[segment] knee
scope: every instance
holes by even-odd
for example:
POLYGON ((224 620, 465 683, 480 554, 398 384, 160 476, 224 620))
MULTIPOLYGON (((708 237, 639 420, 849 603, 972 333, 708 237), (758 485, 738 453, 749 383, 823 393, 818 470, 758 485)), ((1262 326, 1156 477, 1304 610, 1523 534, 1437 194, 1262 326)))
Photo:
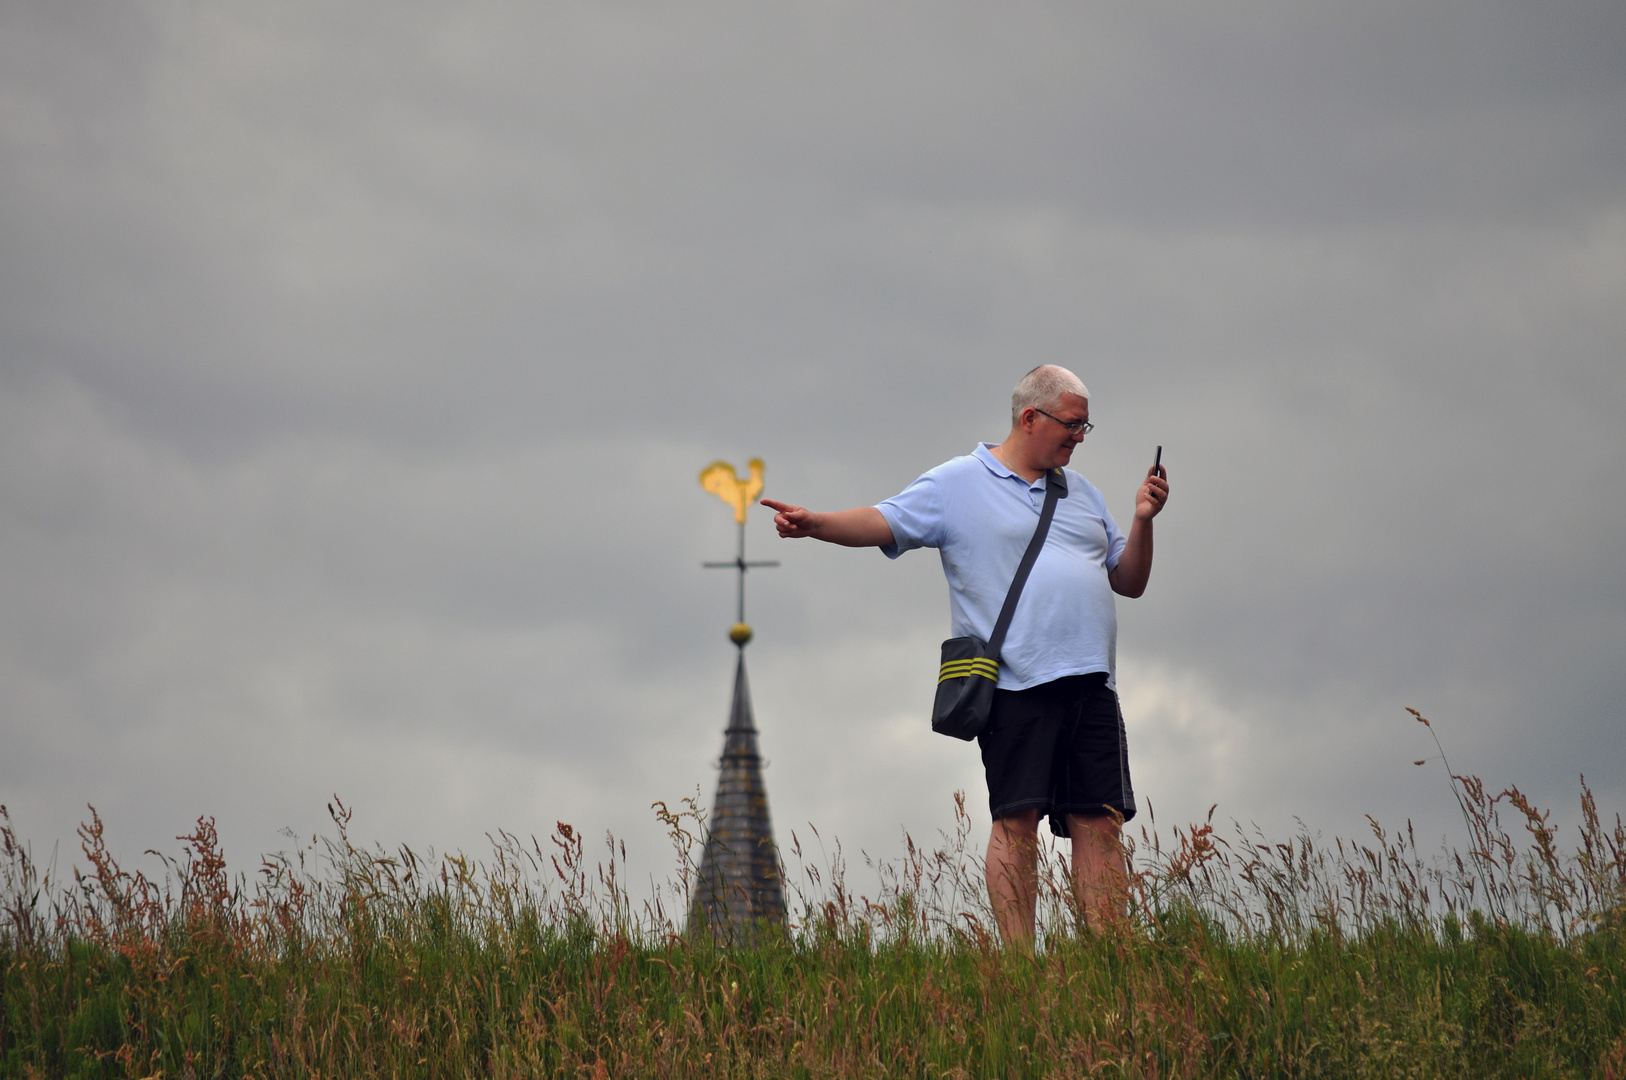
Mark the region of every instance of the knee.
POLYGON ((1036 808, 1015 812, 1001 817, 995 821, 996 831, 1002 831, 1008 835, 1032 838, 1037 836, 1040 813, 1036 808))
POLYGON ((1104 839, 1115 841, 1119 838, 1121 831, 1121 817, 1109 811, 1100 811, 1084 814, 1068 814, 1069 831, 1075 836, 1089 834, 1104 839))

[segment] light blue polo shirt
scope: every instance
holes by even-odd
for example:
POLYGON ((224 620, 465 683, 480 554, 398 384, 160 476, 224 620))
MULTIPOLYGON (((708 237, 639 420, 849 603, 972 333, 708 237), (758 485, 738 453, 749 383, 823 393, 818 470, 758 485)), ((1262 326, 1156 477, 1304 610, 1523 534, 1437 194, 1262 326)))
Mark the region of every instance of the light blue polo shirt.
MULTIPOLYGON (((917 546, 938 548, 950 591, 952 636, 974 636, 987 641, 1042 510, 1047 481, 1043 476, 1031 484, 1001 464, 983 442, 969 455, 955 458, 927 472, 898 495, 877 505, 891 529, 895 542, 880 549, 891 559, 917 546)), ((1108 574, 1118 563, 1126 542, 1096 488, 1073 470, 1066 470, 1068 492, 1058 503, 1049 534, 1020 597, 1002 651, 998 688, 1017 691, 1075 674, 1115 671, 1116 615, 1108 574)))

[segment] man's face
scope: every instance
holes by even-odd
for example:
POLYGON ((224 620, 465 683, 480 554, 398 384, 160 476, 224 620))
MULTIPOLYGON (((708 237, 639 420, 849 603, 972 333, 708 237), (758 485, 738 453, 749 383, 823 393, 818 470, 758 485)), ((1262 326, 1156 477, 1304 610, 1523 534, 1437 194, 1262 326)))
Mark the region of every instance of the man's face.
POLYGON ((1069 430, 1066 424, 1083 422, 1089 420, 1089 404, 1086 398, 1071 393, 1063 395, 1057 407, 1032 412, 1031 438, 1037 464, 1044 461, 1046 468, 1058 468, 1068 464, 1074 449, 1084 438, 1082 431, 1076 434, 1069 430))

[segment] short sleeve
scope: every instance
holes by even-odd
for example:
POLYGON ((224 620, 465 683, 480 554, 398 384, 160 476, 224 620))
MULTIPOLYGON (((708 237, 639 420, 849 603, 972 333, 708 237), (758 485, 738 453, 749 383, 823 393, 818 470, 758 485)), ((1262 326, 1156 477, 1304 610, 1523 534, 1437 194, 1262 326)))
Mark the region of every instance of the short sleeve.
POLYGON ((920 547, 940 547, 944 530, 944 497, 939 478, 928 472, 909 485, 904 491, 876 506, 888 523, 894 539, 893 543, 880 547, 881 552, 891 559, 899 557, 903 552, 920 547))
POLYGON ((1101 513, 1107 536, 1107 549, 1104 564, 1109 573, 1116 569, 1127 542, 1112 516, 1105 506, 1103 499, 1101 507, 1101 513))

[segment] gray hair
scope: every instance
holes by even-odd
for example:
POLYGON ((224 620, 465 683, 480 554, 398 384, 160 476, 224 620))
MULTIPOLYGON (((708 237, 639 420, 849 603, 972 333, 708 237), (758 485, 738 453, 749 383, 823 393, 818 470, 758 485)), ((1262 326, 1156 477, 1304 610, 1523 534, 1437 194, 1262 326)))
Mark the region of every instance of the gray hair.
POLYGON ((1054 409, 1060 407, 1062 394, 1073 394, 1088 399, 1089 393, 1084 384, 1070 370, 1054 365, 1041 365, 1028 372, 1016 386, 1012 395, 1012 428, 1019 425, 1022 412, 1027 408, 1054 409))

